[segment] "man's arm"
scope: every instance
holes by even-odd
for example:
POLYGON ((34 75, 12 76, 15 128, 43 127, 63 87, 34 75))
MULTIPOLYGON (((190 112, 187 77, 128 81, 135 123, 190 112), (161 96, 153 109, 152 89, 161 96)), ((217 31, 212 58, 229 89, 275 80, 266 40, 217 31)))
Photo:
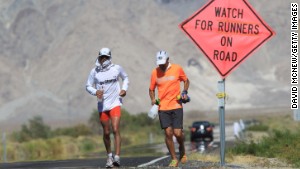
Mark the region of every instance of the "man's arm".
POLYGON ((97 95, 97 90, 94 86, 94 69, 92 70, 91 71, 88 77, 86 84, 86 91, 92 95, 95 96, 97 95))
POLYGON ((154 105, 155 103, 155 91, 150 89, 149 90, 149 94, 151 101, 151 105, 154 105))
POLYGON ((126 92, 128 88, 129 84, 129 79, 127 74, 124 69, 120 66, 119 65, 120 77, 121 77, 123 81, 120 93, 118 94, 122 97, 126 96, 126 92))
POLYGON ((188 99, 187 95, 188 93, 189 85, 190 83, 188 78, 185 82, 184 80, 184 89, 182 93, 183 93, 183 98, 184 100, 188 99))
POLYGON ((185 82, 184 80, 184 91, 188 91, 190 82, 189 83, 189 79, 188 78, 185 82))

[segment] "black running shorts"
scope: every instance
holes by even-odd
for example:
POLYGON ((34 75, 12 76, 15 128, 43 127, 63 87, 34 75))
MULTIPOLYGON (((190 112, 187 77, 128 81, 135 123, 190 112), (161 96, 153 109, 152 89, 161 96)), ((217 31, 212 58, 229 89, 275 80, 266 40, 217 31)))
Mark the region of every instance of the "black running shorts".
POLYGON ((172 128, 179 129, 183 129, 183 109, 181 108, 177 109, 169 110, 165 110, 159 111, 159 118, 162 130, 163 129, 164 129, 171 126, 172 128))

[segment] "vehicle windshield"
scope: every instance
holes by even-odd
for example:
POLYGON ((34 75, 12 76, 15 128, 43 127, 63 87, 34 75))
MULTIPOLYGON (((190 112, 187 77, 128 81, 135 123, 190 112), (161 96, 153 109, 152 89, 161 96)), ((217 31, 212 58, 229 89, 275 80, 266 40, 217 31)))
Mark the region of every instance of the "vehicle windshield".
POLYGON ((195 122, 194 121, 193 126, 201 126, 199 125, 209 126, 210 124, 210 123, 206 121, 201 121, 203 122, 195 122))

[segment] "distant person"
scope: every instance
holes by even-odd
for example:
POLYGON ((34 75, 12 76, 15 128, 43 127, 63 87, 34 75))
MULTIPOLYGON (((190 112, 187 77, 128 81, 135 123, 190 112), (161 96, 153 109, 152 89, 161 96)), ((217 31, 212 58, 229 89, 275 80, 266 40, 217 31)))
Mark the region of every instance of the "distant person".
POLYGON ((158 94, 158 99, 160 100, 159 109, 159 118, 161 127, 165 132, 165 141, 168 149, 170 153, 172 159, 169 165, 171 167, 178 167, 178 160, 175 153, 175 148, 173 140, 173 135, 175 136, 179 145, 179 150, 180 154, 179 159, 182 163, 187 163, 187 157, 185 152, 183 127, 183 109, 181 101, 176 97, 181 95, 183 100, 187 100, 189 96, 187 96, 189 85, 189 81, 185 73, 180 65, 170 63, 168 55, 165 51, 159 51, 156 55, 156 63, 158 67, 152 70, 151 79, 149 90, 149 94, 151 101, 152 106, 156 103, 155 93, 155 89, 157 86, 158 94), (182 92, 180 92, 180 83, 183 82, 184 86, 182 92))
POLYGON ((103 128, 103 139, 107 153, 107 159, 106 168, 111 168, 115 166, 120 166, 120 157, 121 139, 119 127, 121 114, 122 97, 124 97, 128 88, 129 80, 127 74, 121 66, 112 63, 111 58, 112 58, 110 48, 102 48, 99 53, 98 57, 96 61, 96 67, 92 69, 88 77, 86 85, 86 90, 92 95, 97 96, 98 102, 98 107, 99 117, 101 124, 103 128), (113 131, 114 139, 115 155, 112 154, 111 146, 110 133, 110 122, 113 131), (121 88, 118 79, 121 78, 123 82, 121 88))
POLYGON ((240 139, 240 133, 241 129, 239 123, 238 122, 234 122, 233 125, 234 135, 236 139, 240 139))

